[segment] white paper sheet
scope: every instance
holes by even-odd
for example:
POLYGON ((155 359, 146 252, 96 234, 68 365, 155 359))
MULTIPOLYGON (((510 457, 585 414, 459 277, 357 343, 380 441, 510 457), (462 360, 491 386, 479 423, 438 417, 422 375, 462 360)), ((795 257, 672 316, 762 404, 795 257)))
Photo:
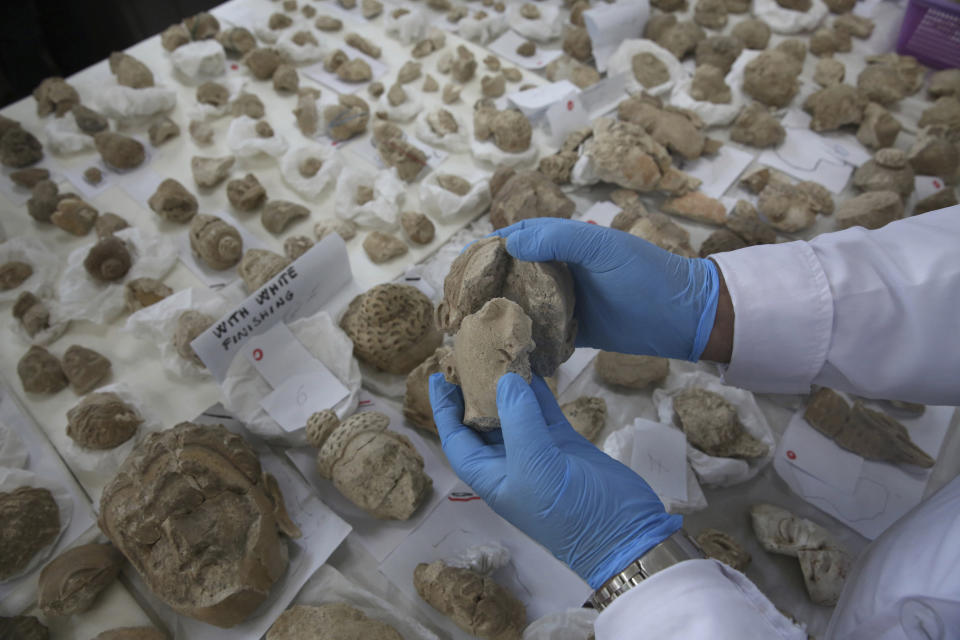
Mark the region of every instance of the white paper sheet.
POLYGON ((660 497, 678 501, 687 501, 687 486, 686 437, 680 430, 638 417, 634 422, 636 433, 629 466, 643 478, 660 497))
POLYGON ((598 69, 601 73, 606 70, 608 59, 625 39, 635 37, 642 32, 650 14, 649 0, 632 0, 634 1, 600 5, 582 12, 583 20, 592 44, 593 55, 598 69))
POLYGON ((603 201, 595 204, 582 213, 575 214, 574 218, 586 222, 606 227, 610 226, 613 220, 622 210, 619 206, 609 201, 603 201))
POLYGON ((716 155, 710 156, 704 156, 681 164, 679 168, 688 174, 702 181, 700 191, 713 198, 718 198, 724 194, 730 186, 738 179, 741 174, 754 160, 755 154, 738 149, 729 145, 723 145, 716 155))
POLYGON ((317 450, 312 447, 290 448, 285 451, 286 455, 320 496, 322 500, 353 527, 353 532, 374 558, 379 562, 388 556, 399 545, 426 519, 458 481, 446 461, 438 458, 417 432, 403 426, 405 422, 397 405, 361 390, 360 397, 360 408, 364 411, 377 411, 390 417, 390 429, 407 437, 423 458, 425 471, 433 481, 432 493, 408 521, 383 520, 374 518, 342 496, 332 483, 320 476, 316 469, 317 450))
POLYGON ((860 456, 838 446, 831 439, 817 431, 805 421, 802 410, 794 414, 784 434, 776 455, 782 456, 793 466, 844 492, 852 492, 862 471, 864 459, 860 456))
POLYGON ((517 108, 529 118, 533 118, 554 104, 559 103, 574 95, 581 93, 581 89, 568 80, 562 80, 534 88, 507 94, 506 98, 507 102, 517 108))
POLYGON ((548 124, 552 144, 559 148, 570 133, 586 128, 590 126, 590 117, 583 101, 582 95, 571 95, 567 99, 553 104, 546 109, 546 120, 548 124))
POLYGON ((763 151, 757 159, 758 162, 788 174, 800 180, 807 180, 817 182, 837 194, 843 191, 853 172, 853 167, 841 161, 828 160, 825 156, 824 149, 818 134, 809 130, 786 128, 786 136, 784 142, 777 149, 763 151))
POLYGON ((573 354, 568 360, 561 364, 556 373, 557 389, 557 395, 562 395, 573 382, 593 360, 600 351, 597 349, 585 347, 576 348, 573 354))
POLYGON ((559 49, 544 49, 539 43, 533 56, 525 57, 518 54, 515 50, 528 40, 514 31, 508 29, 498 38, 488 46, 490 51, 520 67, 527 69, 542 69, 564 53, 559 49))

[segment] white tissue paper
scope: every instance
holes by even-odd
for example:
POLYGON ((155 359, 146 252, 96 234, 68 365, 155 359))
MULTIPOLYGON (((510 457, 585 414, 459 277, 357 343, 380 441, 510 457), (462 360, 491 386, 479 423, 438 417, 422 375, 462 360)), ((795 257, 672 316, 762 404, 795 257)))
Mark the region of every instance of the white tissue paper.
POLYGON ((95 148, 93 137, 81 131, 73 117, 51 118, 45 127, 46 148, 55 154, 62 155, 80 152, 95 148))
POLYGON ((0 291, 0 302, 14 302, 21 292, 28 291, 35 294, 39 298, 44 298, 52 294, 60 271, 60 262, 55 252, 39 239, 31 236, 18 236, 0 244, 0 264, 5 264, 12 261, 24 262, 32 266, 33 272, 19 287, 6 291, 0 291))
POLYGON ((511 559, 511 553, 503 544, 497 541, 493 541, 489 543, 474 545, 464 548, 452 556, 443 560, 447 566, 468 569, 484 575, 490 575, 495 571, 508 565, 511 559))
POLYGON ((330 184, 336 180, 343 168, 343 162, 333 146, 309 143, 302 146, 291 149, 284 154, 280 161, 281 176, 286 184, 306 200, 316 200, 330 184), (300 171, 301 162, 309 158, 319 158, 322 162, 321 167, 317 173, 310 177, 303 176, 300 171))
POLYGON ((515 167, 529 166, 537 161, 539 154, 539 140, 542 136, 538 130, 534 130, 530 145, 527 150, 517 153, 504 152, 494 143, 492 137, 485 141, 479 141, 473 136, 470 141, 472 155, 477 160, 489 163, 496 167, 515 167))
POLYGON ((748 460, 710 456, 687 443, 688 460, 701 481, 708 486, 725 487, 741 483, 753 477, 772 460, 776 447, 774 435, 764 415, 758 406, 752 392, 723 385, 721 379, 701 371, 682 373, 669 377, 663 387, 655 390, 652 396, 661 423, 674 425, 673 396, 685 388, 702 388, 719 394, 736 408, 738 417, 746 430, 753 436, 767 444, 768 452, 764 457, 748 460))
MULTIPOLYGON (((251 432, 271 442, 279 442, 291 446, 307 446, 305 426, 295 431, 285 431, 261 406, 260 401, 272 392, 273 388, 256 370, 244 356, 236 356, 231 363, 221 386, 223 405, 251 432)), ((361 375, 358 363, 353 356, 353 343, 325 311, 321 311, 309 317, 299 319, 289 324, 290 331, 302 344, 305 349, 318 360, 350 391, 349 395, 332 408, 341 420, 355 410, 358 404, 357 396, 361 386, 361 375)))
POLYGON ((23 343, 29 345, 40 345, 45 346, 52 343, 65 333, 70 324, 70 319, 64 316, 57 301, 51 298, 38 296, 49 312, 49 326, 32 336, 28 334, 21 324, 20 320, 16 318, 11 318, 11 332, 23 343))
POLYGON ((72 497, 69 491, 61 485, 46 477, 25 470, 14 468, 0 467, 0 493, 8 493, 25 486, 42 489, 46 489, 50 492, 58 507, 60 520, 60 532, 48 545, 36 553, 21 571, 2 580, 0 584, 15 580, 36 570, 45 562, 57 545, 60 538, 69 525, 72 515, 72 497))
MULTIPOLYGON (((257 23, 253 25, 252 31, 258 40, 262 41, 264 43, 272 45, 276 43, 280 36, 280 30, 274 30, 269 27, 269 18, 263 15, 257 23)), ((286 26, 284 29, 289 30, 286 26)))
POLYGON ((93 472, 108 478, 112 477, 129 454, 149 433, 163 430, 163 425, 159 417, 151 414, 146 406, 128 385, 121 383, 116 383, 95 389, 96 393, 114 393, 124 402, 133 408, 143 421, 131 438, 112 449, 104 450, 97 450, 81 447, 70 438, 61 452, 70 465, 88 472, 93 472))
POLYGON ((438 640, 437 636, 418 622, 414 618, 391 603, 378 597, 352 582, 331 566, 323 565, 308 580, 293 601, 292 605, 317 605, 333 603, 345 603, 361 611, 370 618, 386 623, 395 629, 404 640, 438 640))
POLYGON ((226 66, 226 54, 221 44, 214 39, 205 39, 183 45, 174 50, 170 55, 171 61, 175 69, 189 79, 195 81, 218 76, 224 73, 226 66))
POLYGON ((430 22, 422 9, 416 8, 398 17, 393 16, 394 8, 384 10, 384 28, 387 34, 398 40, 405 45, 413 44, 425 38, 428 26, 430 22))
POLYGON ((183 358, 178 354, 173 344, 173 338, 179 316, 185 311, 194 310, 218 319, 226 313, 232 305, 224 298, 207 288, 189 288, 177 292, 156 303, 131 314, 126 323, 124 330, 138 339, 154 344, 160 349, 163 368, 175 377, 190 380, 204 380, 210 377, 209 370, 183 358))
POLYGON ((576 187, 585 186, 589 186, 600 182, 599 178, 596 174, 592 159, 589 154, 581 151, 581 154, 571 171, 571 184, 576 187))
POLYGON ((150 87, 139 89, 118 85, 113 85, 98 91, 95 100, 97 108, 104 116, 117 119, 128 119, 152 116, 169 111, 176 106, 177 96, 175 91, 161 87, 150 87))
POLYGON ((460 196, 440 186, 437 181, 438 173, 434 171, 421 182, 419 190, 422 211, 436 220, 443 221, 463 215, 471 218, 482 213, 490 205, 491 197, 488 181, 483 177, 476 177, 471 183, 471 189, 466 195, 460 196))
POLYGON ((754 17, 764 20, 770 27, 773 32, 780 34, 794 34, 814 31, 820 24, 826 16, 829 10, 825 3, 821 0, 812 0, 812 6, 808 11, 804 12, 787 9, 782 7, 774 0, 754 0, 752 13, 754 17))
POLYGON ((643 91, 658 96, 668 93, 676 83, 688 76, 680 61, 669 51, 652 41, 645 39, 629 39, 623 41, 613 54, 607 59, 607 69, 608 77, 612 77, 622 73, 625 74, 627 90, 631 92, 643 91), (663 83, 654 87, 644 87, 636 78, 633 72, 632 60, 637 54, 648 53, 653 55, 665 65, 669 74, 669 79, 663 83))
POLYGON ((486 16, 477 20, 475 12, 460 20, 457 26, 457 31, 460 36, 468 40, 474 41, 482 45, 494 40, 507 30, 508 26, 506 15, 495 11, 488 11, 486 16))
POLYGON ((587 640, 593 636, 595 622, 600 613, 595 610, 581 607, 569 609, 543 616, 526 627, 523 633, 522 640, 587 640))
POLYGON ((256 131, 256 126, 258 121, 248 116, 240 116, 231 120, 226 139, 227 145, 233 154, 242 157, 252 157, 262 153, 275 157, 282 156, 287 150, 289 146, 285 139, 275 130, 273 135, 268 138, 262 138, 256 131))
POLYGON ((745 104, 745 98, 742 91, 742 66, 737 69, 736 64, 723 79, 731 91, 731 102, 723 104, 718 104, 707 101, 700 101, 693 98, 689 93, 692 83, 692 77, 686 77, 677 82, 672 89, 670 100, 670 104, 675 107, 686 109, 695 113, 701 118, 707 127, 724 126, 730 125, 736 118, 745 104))
MULTIPOLYGON (((643 431, 632 424, 628 425, 611 433, 603 442, 602 449, 605 453, 630 468, 634 448, 637 438, 643 431)), ((706 508, 707 502, 693 469, 687 464, 686 471, 686 485, 687 499, 683 501, 670 498, 666 496, 658 495, 668 513, 691 513, 706 508)))
POLYGON ((147 234, 136 228, 128 228, 115 233, 115 237, 125 240, 132 259, 132 266, 124 278, 115 282, 103 282, 92 279, 82 264, 94 242, 71 252, 59 288, 60 313, 65 317, 77 320, 87 320, 100 324, 108 323, 122 314, 125 308, 125 283, 136 278, 145 277, 161 279, 172 269, 177 259, 177 250, 170 241, 157 234, 147 234))
POLYGON ((389 86, 380 97, 374 106, 373 111, 379 114, 381 113, 386 115, 386 121, 405 123, 410 121, 420 113, 423 109, 420 92, 412 88, 411 83, 403 87, 408 98, 402 103, 395 106, 391 105, 387 96, 389 90, 389 86))
POLYGON ((276 42, 275 48, 287 56, 293 64, 301 64, 314 62, 322 59, 327 54, 327 48, 323 46, 323 40, 317 40, 321 44, 316 45, 309 43, 301 45, 294 42, 293 38, 297 31, 291 28, 279 37, 276 42))
POLYGON ((16 431, 9 425, 0 421, 0 467, 19 468, 23 468, 27 461, 29 454, 27 447, 16 431))
POLYGON ((535 5, 540 13, 540 18, 530 19, 523 17, 521 10, 525 3, 510 4, 507 10, 507 18, 509 26, 515 31, 526 38, 542 42, 548 42, 561 36, 563 25, 558 7, 541 3, 535 5))
POLYGON ((470 146, 470 127, 463 117, 451 111, 447 110, 453 117, 459 129, 454 133, 450 133, 443 135, 437 134, 430 126, 426 120, 431 111, 423 110, 418 116, 415 123, 415 135, 422 141, 432 146, 444 149, 451 152, 458 153, 467 151, 470 146))
POLYGON ((352 220, 358 225, 389 230, 396 226, 398 213, 405 200, 405 187, 396 174, 396 170, 382 170, 375 173, 347 166, 341 172, 337 181, 334 206, 336 215, 342 219, 352 220), (356 191, 359 186, 370 186, 374 193, 374 199, 362 205, 356 204, 356 191))
POLYGON ((196 102, 186 108, 185 113, 188 119, 200 121, 218 118, 223 116, 229 113, 232 107, 232 102, 244 91, 246 84, 245 78, 240 77, 230 77, 218 82, 227 89, 229 93, 228 101, 224 105, 220 106, 196 102))

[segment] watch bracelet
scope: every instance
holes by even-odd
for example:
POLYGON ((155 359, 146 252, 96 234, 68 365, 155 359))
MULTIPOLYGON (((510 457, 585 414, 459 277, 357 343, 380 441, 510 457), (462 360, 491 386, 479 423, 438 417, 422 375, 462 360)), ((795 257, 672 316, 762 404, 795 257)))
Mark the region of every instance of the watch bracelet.
POLYGON ((625 593, 653 574, 688 559, 704 558, 703 552, 697 544, 684 530, 680 529, 633 561, 625 568, 613 576, 594 592, 589 601, 597 611, 602 611, 621 595, 625 593))

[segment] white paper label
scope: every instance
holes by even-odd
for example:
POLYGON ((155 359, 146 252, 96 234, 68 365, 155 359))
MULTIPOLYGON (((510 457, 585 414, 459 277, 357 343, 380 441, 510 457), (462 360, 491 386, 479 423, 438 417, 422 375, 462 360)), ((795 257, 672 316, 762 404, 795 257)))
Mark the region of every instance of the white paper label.
POLYGON ((724 144, 715 156, 704 156, 683 164, 680 168, 689 175, 702 180, 700 191, 713 198, 718 198, 724 194, 730 186, 754 160, 754 154, 724 144))
POLYGON ((932 176, 915 176, 915 189, 917 200, 921 200, 940 191, 946 186, 941 178, 932 176))
POLYGON ((563 80, 531 89, 511 93, 506 96, 506 100, 521 111, 529 118, 538 112, 566 99, 571 96, 579 94, 581 90, 569 80, 563 80))
POLYGON ((582 91, 581 98, 591 120, 600 117, 614 110, 623 99, 626 92, 626 73, 622 73, 604 79, 582 91))
POLYGON ((191 342, 191 346, 215 378, 222 382, 231 361, 251 338, 264 332, 276 324, 311 315, 353 279, 344 242, 337 234, 330 234, 232 310, 219 319, 206 331, 191 342))
POLYGON ((537 44, 537 49, 533 56, 522 56, 515 51, 519 46, 527 42, 526 38, 509 29, 488 46, 490 51, 525 69, 541 69, 564 53, 559 49, 545 49, 537 44))
POLYGON ((802 412, 797 412, 791 420, 784 434, 782 442, 777 454, 784 456, 788 463, 799 468, 824 482, 845 492, 853 491, 860 475, 864 460, 862 457, 838 446, 831 439, 817 431, 804 420, 802 412))
POLYGON ((633 0, 612 4, 603 4, 583 12, 584 23, 591 41, 593 53, 599 72, 605 71, 607 60, 625 39, 638 37, 638 34, 642 33, 650 12, 648 0, 633 0))
POLYGON ((555 103, 547 109, 546 116, 554 145, 559 147, 570 133, 590 126, 590 118, 579 95, 574 95, 559 103, 555 103))
POLYGON ((678 502, 685 502, 687 498, 687 482, 686 437, 681 430, 638 417, 633 424, 636 431, 631 454, 630 468, 643 478, 661 499, 671 499, 678 502))
POLYGON ((577 215, 577 219, 588 223, 606 227, 610 227, 614 218, 623 210, 614 203, 607 201, 595 203, 588 210, 581 214, 577 215))

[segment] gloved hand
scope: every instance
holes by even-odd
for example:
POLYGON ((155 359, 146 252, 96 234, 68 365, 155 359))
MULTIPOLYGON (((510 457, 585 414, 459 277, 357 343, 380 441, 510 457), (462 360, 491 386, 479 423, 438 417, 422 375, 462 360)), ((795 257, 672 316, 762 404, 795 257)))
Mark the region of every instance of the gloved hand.
POLYGON ((667 514, 660 500, 646 482, 630 469, 603 453, 573 429, 544 381, 536 376, 530 386, 519 375, 505 374, 497 385, 497 403, 502 430, 481 434, 462 424, 463 402, 460 388, 445 381, 442 373, 430 376, 430 398, 443 449, 455 472, 500 515, 540 543, 596 589, 638 557, 680 528, 681 517, 667 514))
POLYGON ((716 266, 710 260, 682 257, 664 250, 643 239, 621 231, 581 222, 551 218, 526 219, 493 233, 507 239, 506 249, 515 258, 527 261, 559 261, 567 263, 574 280, 576 300, 575 315, 578 321, 577 346, 589 346, 623 353, 657 356, 694 361, 699 359, 709 340, 716 315, 719 290, 719 279, 716 266))

